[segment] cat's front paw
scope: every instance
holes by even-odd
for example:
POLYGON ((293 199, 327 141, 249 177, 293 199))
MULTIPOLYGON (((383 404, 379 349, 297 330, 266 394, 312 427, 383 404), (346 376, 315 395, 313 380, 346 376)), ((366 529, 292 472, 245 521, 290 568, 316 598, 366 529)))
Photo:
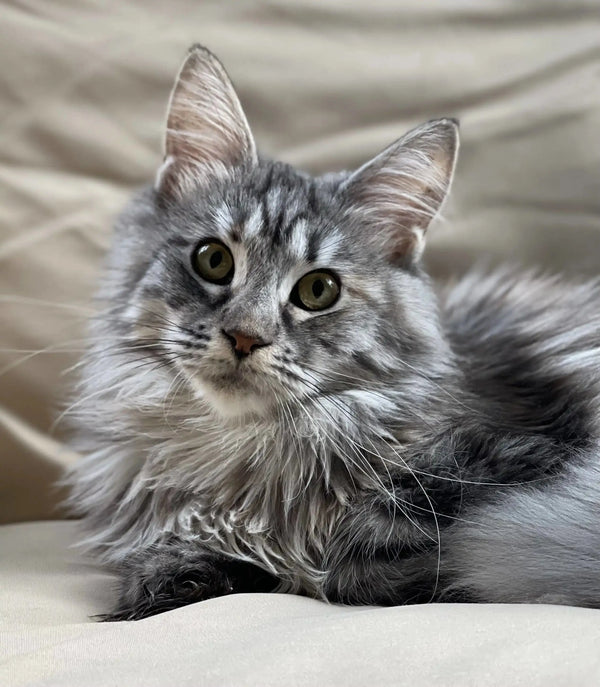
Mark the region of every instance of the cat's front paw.
POLYGON ((277 586, 278 582, 272 575, 249 563, 232 559, 206 551, 191 549, 177 543, 153 547, 129 557, 121 567, 121 587, 119 599, 113 611, 96 617, 104 621, 138 620, 200 601, 239 592, 270 592, 277 586))
POLYGON ((233 582, 218 564, 210 560, 196 560, 188 563, 173 556, 166 566, 164 560, 147 560, 142 564, 136 563, 125 567, 121 580, 121 590, 117 604, 112 612, 99 616, 99 620, 108 621, 137 620, 200 601, 229 594, 235 591, 233 582))

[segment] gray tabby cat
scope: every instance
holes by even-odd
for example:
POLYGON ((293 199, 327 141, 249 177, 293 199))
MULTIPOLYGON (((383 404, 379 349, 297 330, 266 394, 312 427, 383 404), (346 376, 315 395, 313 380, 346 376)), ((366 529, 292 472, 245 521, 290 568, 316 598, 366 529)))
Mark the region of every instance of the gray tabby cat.
POLYGON ((205 48, 195 46, 185 61, 170 100, 165 158, 154 187, 139 194, 121 216, 101 294, 109 307, 94 320, 78 404, 79 450, 85 455, 72 474, 72 506, 84 517, 87 544, 97 557, 122 575, 121 595, 108 619, 136 619, 210 597, 248 591, 287 591, 350 604, 397 604, 435 600, 506 602, 557 602, 600 607, 600 286, 506 271, 470 276, 439 296, 420 267, 425 231, 447 195, 458 148, 457 123, 449 119, 431 121, 405 135, 355 172, 312 178, 285 165, 260 158, 238 99, 222 66, 205 48))

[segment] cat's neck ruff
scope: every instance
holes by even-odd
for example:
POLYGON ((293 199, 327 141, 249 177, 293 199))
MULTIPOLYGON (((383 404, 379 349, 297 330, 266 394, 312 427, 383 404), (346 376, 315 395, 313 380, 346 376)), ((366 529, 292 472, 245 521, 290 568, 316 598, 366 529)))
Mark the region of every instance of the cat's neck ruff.
POLYGON ((100 515, 92 524, 94 534, 85 543, 109 563, 118 563, 129 551, 152 545, 174 535, 198 540, 198 544, 243 559, 256 562, 283 579, 285 589, 310 589, 318 596, 323 572, 320 567, 327 541, 358 490, 384 488, 368 457, 378 455, 375 437, 379 424, 375 413, 391 401, 361 392, 309 400, 295 407, 282 407, 268 417, 223 418, 201 398, 182 390, 163 396, 159 385, 155 385, 154 403, 140 408, 132 390, 125 392, 127 381, 112 403, 102 405, 112 415, 103 424, 111 429, 111 444, 84 457, 80 468, 87 509, 100 515))

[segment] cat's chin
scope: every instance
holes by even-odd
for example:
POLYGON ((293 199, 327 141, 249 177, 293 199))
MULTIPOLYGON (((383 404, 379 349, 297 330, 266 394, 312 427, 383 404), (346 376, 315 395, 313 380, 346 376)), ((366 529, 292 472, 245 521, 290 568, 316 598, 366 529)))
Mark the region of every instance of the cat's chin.
POLYGON ((225 419, 236 419, 241 420, 246 418, 267 417, 271 406, 265 399, 254 393, 235 390, 227 391, 216 389, 212 384, 205 382, 197 382, 194 386, 197 394, 210 408, 215 414, 225 419))

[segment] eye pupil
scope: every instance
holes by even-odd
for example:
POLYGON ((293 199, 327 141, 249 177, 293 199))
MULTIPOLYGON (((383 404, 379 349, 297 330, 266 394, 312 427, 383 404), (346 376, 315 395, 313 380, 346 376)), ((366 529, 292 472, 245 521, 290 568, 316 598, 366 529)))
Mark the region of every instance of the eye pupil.
POLYGON ((319 299, 323 293, 325 289, 325 287, 322 281, 323 280, 318 279, 313 282, 312 287, 312 292, 315 298, 319 299))
POLYGON ((217 251, 213 252, 209 259, 209 263, 210 265, 213 269, 219 266, 223 260, 223 256, 221 251, 217 251))

